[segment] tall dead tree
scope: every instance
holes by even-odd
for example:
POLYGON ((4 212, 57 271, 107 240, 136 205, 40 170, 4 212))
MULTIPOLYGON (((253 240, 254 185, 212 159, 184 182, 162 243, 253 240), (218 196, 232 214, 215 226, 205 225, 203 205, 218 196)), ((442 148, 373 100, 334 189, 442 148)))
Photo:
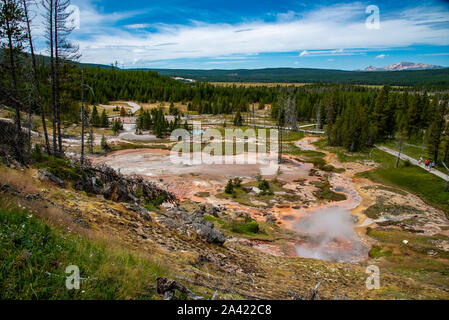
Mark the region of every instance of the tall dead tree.
POLYGON ((290 130, 294 131, 298 131, 297 119, 296 100, 294 96, 290 95, 289 95, 286 101, 286 107, 285 105, 286 115, 286 121, 288 125, 290 130))
POLYGON ((64 64, 70 61, 78 60, 80 56, 79 53, 79 48, 68 41, 68 37, 74 29, 74 25, 70 19, 74 11, 69 11, 70 4, 70 0, 54 0, 54 33, 55 67, 55 102, 58 137, 58 152, 62 154, 61 116, 61 78, 64 78, 63 69, 64 64))
POLYGON ((73 45, 68 41, 68 37, 74 29, 73 25, 70 20, 72 12, 68 10, 70 5, 70 0, 43 0, 43 5, 46 11, 45 15, 46 27, 46 36, 49 48, 50 64, 51 94, 52 115, 53 119, 53 152, 56 154, 62 154, 61 116, 61 105, 60 101, 61 95, 61 87, 60 83, 63 64, 70 60, 75 60, 79 58, 78 47, 73 45))
POLYGON ((317 131, 322 130, 322 124, 321 115, 321 111, 322 107, 321 102, 318 103, 317 112, 317 122, 316 129, 317 131))
POLYGON ((39 108, 39 112, 41 113, 41 119, 44 137, 45 143, 45 147, 48 154, 50 154, 50 148, 45 117, 45 112, 41 94, 41 90, 39 76, 37 68, 36 55, 35 57, 34 47, 31 29, 31 24, 30 7, 35 4, 34 0, 22 0, 22 2, 27 29, 27 34, 29 43, 32 78, 31 76, 32 84, 32 94, 34 98, 35 98, 39 108))
POLYGON ((285 96, 283 92, 281 92, 278 97, 277 107, 278 107, 277 121, 278 137, 278 161, 279 165, 282 161, 283 145, 283 128, 285 121, 285 96))
POLYGON ((46 25, 46 32, 45 36, 47 40, 50 59, 50 71, 51 93, 51 101, 52 123, 52 128, 53 132, 52 134, 53 154, 57 155, 58 151, 57 141, 56 118, 56 100, 55 93, 56 95, 55 82, 55 67, 54 34, 54 0, 43 0, 42 3, 45 10, 44 16, 46 25))
MULTIPOLYGON (((80 162, 82 166, 84 163, 85 145, 84 141, 85 139, 85 121, 86 123, 85 116, 85 110, 84 106, 85 104, 84 91, 87 89, 91 91, 92 95, 94 95, 94 92, 92 88, 85 83, 84 73, 84 69, 82 70, 81 87, 81 151, 80 162)), ((88 152, 92 153, 92 148, 90 147, 88 152)))

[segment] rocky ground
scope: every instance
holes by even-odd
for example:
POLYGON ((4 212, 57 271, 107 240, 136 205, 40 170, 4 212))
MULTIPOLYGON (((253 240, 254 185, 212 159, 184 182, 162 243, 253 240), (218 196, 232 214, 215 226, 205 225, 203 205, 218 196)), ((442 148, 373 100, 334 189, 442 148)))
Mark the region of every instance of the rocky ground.
MULTIPOLYGON (((447 278, 449 255, 449 222, 443 212, 428 205, 415 195, 357 177, 356 173, 372 169, 376 165, 365 161, 340 163, 332 153, 325 152, 326 163, 343 170, 323 171, 297 157, 287 155, 278 175, 265 177, 275 189, 272 195, 262 196, 256 192, 258 167, 213 167, 196 169, 189 166, 176 175, 176 167, 164 167, 162 161, 167 155, 165 150, 140 149, 114 153, 94 160, 117 166, 123 174, 137 173, 154 182, 163 185, 180 199, 179 205, 166 204, 159 208, 138 204, 75 190, 71 184, 59 181, 35 169, 18 170, 4 167, 0 168, 1 181, 0 194, 70 232, 78 232, 106 238, 121 243, 131 250, 146 252, 159 261, 169 270, 171 277, 183 283, 198 295, 210 297, 217 291, 220 298, 292 299, 321 283, 319 290, 322 299, 433 298, 449 299, 449 284, 447 278), (344 218, 351 217, 349 234, 339 233, 323 242, 321 226, 326 226, 325 232, 332 231, 335 224, 318 223, 318 228, 304 229, 302 222, 323 212, 341 212, 344 218), (367 278, 366 267, 374 264, 381 268, 381 289, 369 291, 365 284, 367 278), (346 254, 322 256, 315 259, 300 256, 305 244, 313 250, 323 246, 325 252, 357 252, 345 260, 346 254), (234 198, 224 195, 224 188, 228 178, 242 177, 242 194, 234 198), (259 232, 241 232, 234 228, 235 223, 251 220, 258 221, 259 232), (328 199, 321 196, 329 185, 331 197, 341 193, 345 198, 328 199)), ((314 150, 312 138, 306 138, 298 145, 305 150, 314 150)))

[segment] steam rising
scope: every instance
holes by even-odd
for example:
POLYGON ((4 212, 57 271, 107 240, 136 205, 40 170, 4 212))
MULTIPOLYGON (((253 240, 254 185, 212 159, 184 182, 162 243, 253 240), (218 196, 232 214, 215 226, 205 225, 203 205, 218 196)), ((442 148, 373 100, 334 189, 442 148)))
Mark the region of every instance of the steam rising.
POLYGON ((346 262, 353 261, 362 254, 364 246, 360 243, 354 229, 354 223, 351 215, 348 211, 340 209, 326 209, 328 210, 319 211, 308 216, 295 223, 294 228, 307 236, 307 243, 299 244, 295 246, 296 254, 301 257, 332 261, 346 262))

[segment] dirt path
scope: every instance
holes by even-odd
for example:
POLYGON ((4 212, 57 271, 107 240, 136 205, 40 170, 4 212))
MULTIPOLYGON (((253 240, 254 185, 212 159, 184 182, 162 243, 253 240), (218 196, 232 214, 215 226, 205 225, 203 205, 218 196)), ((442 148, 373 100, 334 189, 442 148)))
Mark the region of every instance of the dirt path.
MULTIPOLYGON (((420 163, 415 159, 411 157, 404 154, 400 154, 400 159, 409 161, 414 165, 418 166, 435 175, 445 180, 445 181, 449 181, 449 175, 443 173, 435 169, 431 170, 427 169, 424 164, 420 163)), ((386 152, 396 157, 398 156, 399 152, 396 151, 383 146, 380 146, 376 145, 375 147, 382 151, 386 152)))

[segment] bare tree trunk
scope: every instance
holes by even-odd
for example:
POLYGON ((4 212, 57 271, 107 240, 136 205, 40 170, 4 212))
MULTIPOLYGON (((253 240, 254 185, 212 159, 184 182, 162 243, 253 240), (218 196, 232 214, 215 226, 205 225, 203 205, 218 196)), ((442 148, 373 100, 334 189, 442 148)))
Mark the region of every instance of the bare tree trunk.
POLYGON ((82 166, 84 162, 84 70, 82 70, 82 74, 81 91, 81 153, 80 162, 82 166))
POLYGON ((281 121, 282 117, 281 110, 281 105, 279 105, 278 114, 278 153, 278 163, 281 164, 282 162, 282 142, 283 138, 282 135, 282 128, 281 121))
POLYGON ((322 129, 321 112, 321 101, 318 105, 317 114, 317 128, 316 126, 317 131, 321 130, 322 129))
POLYGON ((446 163, 448 159, 449 151, 449 138, 447 142, 446 140, 446 143, 444 151, 444 157, 443 161, 446 163))
POLYGON ((59 49, 58 34, 59 28, 58 26, 59 20, 58 16, 59 4, 58 0, 55 0, 54 21, 54 39, 55 47, 54 45, 55 53, 55 98, 56 118, 58 138, 58 150, 59 154, 62 154, 62 145, 61 126, 60 103, 60 81, 59 77, 60 73, 60 62, 59 49))
POLYGON ((28 5, 27 0, 23 0, 24 11, 27 25, 27 29, 30 48, 31 56, 32 67, 34 76, 34 85, 36 92, 36 96, 38 100, 39 109, 40 109, 42 125, 43 129, 46 150, 48 154, 51 154, 50 146, 48 136, 45 118, 45 114, 41 95, 41 91, 39 77, 37 69, 37 65, 36 60, 32 38, 30 22, 28 10, 28 5))
POLYGON ((397 169, 399 167, 399 163, 401 156, 403 144, 403 137, 400 137, 399 146, 399 150, 398 155, 396 161, 396 165, 395 165, 397 169))
MULTIPOLYGON (((11 73, 13 89, 13 93, 12 94, 13 96, 17 94, 17 81, 16 68, 13 47, 12 33, 10 30, 11 28, 10 23, 7 19, 6 22, 8 38, 9 56, 9 57, 11 68, 11 73)), ((20 147, 21 145, 21 122, 20 107, 17 103, 15 106, 16 113, 15 118, 17 134, 17 142, 20 147)))
POLYGON ((52 119, 53 139, 53 153, 56 155, 58 152, 57 142, 56 113, 56 98, 55 93, 56 95, 55 80, 55 68, 54 45, 54 29, 55 27, 53 22, 54 10, 54 0, 49 0, 49 28, 48 32, 49 32, 50 53, 51 77, 52 87, 51 92, 52 119))

